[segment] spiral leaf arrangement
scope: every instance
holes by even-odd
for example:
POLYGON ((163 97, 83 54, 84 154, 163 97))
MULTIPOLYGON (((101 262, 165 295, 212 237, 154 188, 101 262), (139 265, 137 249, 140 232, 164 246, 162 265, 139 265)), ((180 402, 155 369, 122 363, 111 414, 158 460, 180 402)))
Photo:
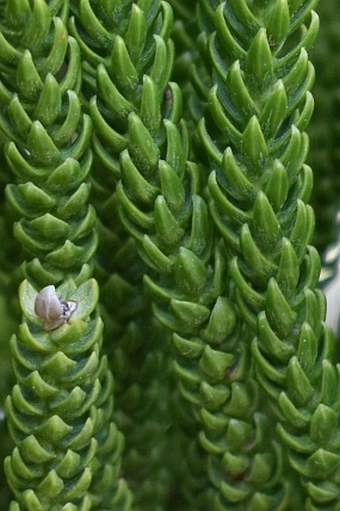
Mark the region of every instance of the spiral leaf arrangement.
MULTIPOLYGON (((168 158, 177 159, 182 172, 185 166, 187 146, 186 142, 187 136, 184 125, 179 131, 174 124, 180 120, 181 97, 177 84, 168 87, 174 55, 172 42, 168 39, 172 23, 172 11, 166 2, 154 1, 145 5, 141 2, 136 4, 130 3, 131 14, 128 26, 123 24, 111 28, 94 2, 92 4, 92 23, 86 26, 85 7, 80 4, 76 14, 77 25, 71 23, 71 29, 78 38, 88 42, 92 35, 91 48, 83 48, 83 55, 87 63, 86 70, 96 66, 96 84, 97 96, 90 100, 89 108, 95 127, 93 142, 95 157, 117 180, 123 175, 134 181, 139 180, 138 190, 145 198, 141 200, 154 199, 158 189, 141 176, 131 156, 136 157, 136 163, 148 169, 150 156, 154 166, 158 164, 158 153, 166 150, 167 129, 173 132, 173 145, 167 149, 173 154, 168 158), (92 28, 95 24, 93 17, 95 13, 106 30, 114 33, 108 44, 109 52, 103 47, 97 62, 93 56, 93 50, 98 49, 98 42, 94 37, 92 28), (163 117, 167 116, 168 128, 164 128, 163 117), (83 34, 85 29, 88 33, 86 39, 83 34), (185 144, 180 141, 183 135, 185 144)), ((115 207, 118 202, 122 221, 125 226, 132 224, 121 203, 132 204, 121 183, 117 184, 116 196, 107 200, 115 207)), ((194 447, 189 457, 195 470, 202 465, 194 447)), ((127 231, 136 239, 135 232, 128 227, 127 231)), ((89 70, 88 83, 92 84, 89 70)), ((159 352, 165 354, 164 345, 159 352)), ((182 481, 182 491, 187 484, 182 481)), ((188 429, 187 419, 184 420, 188 429)))
MULTIPOLYGON (((92 314, 98 299, 98 288, 94 280, 89 280, 77 287, 71 279, 57 289, 60 299, 71 300, 78 305, 71 321, 51 333, 43 331, 40 318, 34 313, 37 291, 25 280, 21 287, 20 296, 24 317, 17 336, 12 338, 12 350, 15 374, 17 381, 6 403, 10 431, 16 445, 11 455, 5 461, 5 468, 8 480, 18 501, 11 504, 11 511, 28 511, 48 509, 79 510, 101 509, 113 504, 108 501, 108 492, 115 492, 114 502, 118 505, 124 497, 124 481, 118 482, 116 488, 107 487, 107 479, 118 479, 117 474, 109 474, 120 456, 123 444, 121 436, 112 422, 109 426, 112 403, 112 376, 108 370, 105 357, 100 356, 102 325, 100 318, 92 314), (101 464, 106 458, 106 465, 101 464)), ((120 509, 129 509, 127 503, 120 509)))
MULTIPOLYGON (((313 100, 309 91, 315 76, 306 52, 314 41, 318 28, 318 19, 312 8, 315 2, 290 2, 278 0, 269 4, 259 2, 251 6, 245 1, 219 4, 213 15, 215 31, 208 37, 212 71, 216 84, 209 93, 209 113, 199 127, 202 142, 214 168, 209 177, 210 212, 224 240, 230 259, 230 273, 237 290, 237 306, 253 333, 252 356, 256 366, 256 376, 269 399, 278 424, 277 431, 287 448, 290 465, 300 476, 306 494, 305 509, 312 510, 340 509, 337 468, 339 461, 337 429, 339 425, 338 370, 332 361, 334 347, 332 336, 323 323, 325 307, 323 295, 317 289, 320 264, 316 250, 308 244, 313 233, 314 223, 313 211, 308 204, 312 183, 311 169, 304 164, 308 147, 308 138, 304 132, 313 110, 313 100)), ((201 1, 202 7, 209 2, 201 1)))
MULTIPOLYGON (((312 11, 317 0, 202 0, 189 2, 149 0, 0 0, 0 147, 6 161, 0 172, 0 229, 14 222, 15 245, 10 242, 0 256, 4 263, 0 277, 10 291, 18 274, 26 276, 18 291, 23 318, 10 342, 16 383, 6 401, 5 415, 15 446, 3 465, 14 496, 9 511, 161 511, 165 510, 260 511, 340 511, 339 474, 339 354, 333 336, 324 323, 325 298, 318 288, 321 259, 310 243, 314 232, 314 215, 309 203, 314 175, 306 163, 309 143, 306 131, 314 108, 311 92, 315 72, 307 57, 318 31, 318 16, 312 11), (14 274, 8 261, 11 251, 18 252, 12 262, 21 270, 14 274), (113 406, 113 369, 116 378, 116 410, 113 406), (123 430, 128 448, 123 458, 123 430), (101 287, 101 314, 97 306, 101 287), (126 480, 135 492, 134 502, 126 480)), ((16 309, 12 298, 3 310, 16 309)), ((330 31, 328 43, 337 39, 330 31)))
MULTIPOLYGON (((123 466, 126 476, 134 486, 137 507, 141 509, 159 509, 168 497, 172 479, 168 469, 168 457, 165 433, 168 428, 170 402, 168 348, 167 333, 150 315, 150 301, 143 291, 142 278, 146 267, 137 253, 135 241, 126 231, 120 220, 115 192, 117 181, 121 174, 120 157, 128 142, 126 130, 129 112, 143 108, 149 117, 155 113, 147 111, 150 92, 142 100, 140 88, 144 74, 153 66, 156 75, 159 71, 164 55, 155 39, 162 33, 166 38, 171 28, 171 10, 159 1, 146 3, 120 2, 73 2, 72 7, 74 16, 70 21, 70 29, 81 47, 84 62, 85 98, 94 126, 92 141, 94 152, 94 162, 92 176, 92 200, 96 207, 99 219, 99 258, 98 270, 103 287, 103 304, 108 326, 106 342, 114 371, 119 377, 117 385, 117 401, 119 409, 117 420, 125 434, 127 443, 123 466), (119 339, 112 344, 112 335, 119 339), (132 83, 126 78, 130 72, 132 83), (115 16, 110 15, 114 9, 115 16)), ((154 97, 152 109, 158 108, 154 97)), ((156 119, 150 119, 157 128, 156 119)))
MULTIPOLYGON (((96 250, 96 235, 94 231, 95 215, 93 208, 88 205, 89 187, 86 177, 90 169, 92 158, 88 144, 91 134, 91 119, 82 113, 78 93, 80 82, 80 71, 79 48, 74 39, 69 38, 61 18, 56 17, 52 26, 52 16, 47 4, 39 0, 35 4, 30 17, 21 34, 23 42, 29 39, 32 31, 36 33, 36 47, 20 49, 18 45, 12 48, 10 36, 7 45, 15 54, 14 69, 6 69, 6 54, 3 63, 1 99, 4 109, 0 119, 1 127, 10 140, 5 149, 6 159, 17 180, 16 184, 7 185, 6 192, 7 199, 20 218, 15 225, 14 233, 29 256, 25 266, 26 275, 39 287, 49 284, 58 284, 67 277, 83 280, 90 274, 88 264, 96 250), (45 56, 45 39, 50 32, 54 39, 49 44, 47 57, 39 55, 38 50, 43 46, 45 56), (56 75, 62 68, 66 58, 67 62, 60 78, 56 75), (14 82, 17 86, 16 90, 12 90, 14 82)), ((2 32, 2 37, 7 36, 5 27, 2 32)))
POLYGON ((20 295, 24 317, 18 333, 11 341, 16 383, 6 404, 9 428, 17 446, 5 462, 7 478, 16 498, 11 505, 11 511, 24 511, 62 509, 66 511, 78 510, 131 509, 131 495, 119 472, 123 441, 122 435, 112 421, 113 395, 113 379, 101 350, 102 340, 102 322, 96 311, 98 292, 96 281, 89 280, 96 241, 94 226, 96 217, 93 207, 88 205, 89 191, 87 176, 91 166, 92 156, 89 143, 93 127, 89 116, 83 115, 78 95, 81 82, 79 46, 68 34, 63 19, 67 10, 68 2, 46 2, 39 0, 32 7, 26 2, 25 20, 11 39, 13 21, 17 21, 16 3, 7 2, 1 33, 5 49, 1 64, 2 77, 1 98, 3 108, 0 123, 9 140, 4 152, 17 182, 6 187, 7 200, 19 216, 13 231, 26 252, 25 272, 28 280, 22 284, 20 295), (57 296, 49 293, 58 283, 57 296), (71 316, 68 304, 76 309, 71 316), (36 291, 46 284, 40 295, 36 291))
MULTIPOLYGON (((168 143, 163 153, 159 151, 158 161, 151 159, 158 149, 155 143, 147 169, 144 159, 142 166, 135 155, 131 156, 128 148, 122 156, 122 166, 127 162, 135 168, 136 180, 125 180, 124 166, 122 172, 122 180, 117 187, 117 195, 121 203, 122 221, 139 242, 139 250, 144 260, 157 275, 144 277, 144 281, 155 303, 154 312, 156 318, 173 332, 173 347, 176 354, 175 370, 182 396, 193 405, 193 412, 202 431, 200 437, 201 445, 209 455, 209 475, 214 487, 218 489, 215 505, 219 509, 223 502, 233 503, 235 508, 244 509, 246 500, 259 509, 272 509, 280 502, 288 501, 288 491, 278 492, 281 476, 280 451, 264 445, 266 421, 261 414, 253 416, 257 404, 256 393, 257 385, 251 381, 244 383, 249 366, 249 352, 246 343, 236 344, 242 337, 247 340, 248 332, 240 327, 236 311, 227 295, 225 258, 222 247, 214 239, 207 207, 200 193, 200 178, 198 168, 193 164, 171 160, 171 154, 180 153, 179 144, 183 145, 180 129, 172 122, 164 118, 168 143), (150 184, 153 188, 153 195, 147 199, 139 194, 150 184), (248 468, 253 458, 256 462, 252 470, 248 468), (240 489, 235 489, 236 480, 240 481, 240 489), (142 179, 145 184, 143 188, 137 185, 142 179), (263 484, 263 493, 258 488, 263 484)), ((134 135, 146 128, 133 113, 130 125, 134 135)))
MULTIPOLYGON (((198 166, 188 162, 188 137, 185 125, 181 119, 181 95, 177 84, 169 82, 173 52, 171 42, 166 42, 169 12, 167 4, 154 1, 152 20, 164 19, 151 50, 146 44, 140 44, 148 58, 142 58, 130 41, 131 34, 146 34, 139 28, 145 26, 149 17, 134 5, 127 34, 122 31, 112 40, 107 33, 106 40, 111 52, 110 59, 105 56, 105 46, 97 61, 97 98, 90 101, 90 111, 95 125, 94 151, 104 166, 122 178, 115 189, 121 218, 128 232, 138 241, 139 253, 152 272, 144 280, 155 303, 154 312, 157 319, 174 333, 173 344, 177 354, 175 368, 183 397, 192 404, 197 423, 203 430, 199 440, 209 456, 210 478, 217 491, 214 505, 223 507, 225 502, 233 503, 235 508, 244 508, 246 500, 259 509, 269 509, 289 501, 288 488, 283 488, 281 478, 282 464, 280 451, 275 445, 264 448, 266 421, 260 411, 255 417, 257 385, 244 383, 249 365, 249 349, 246 342, 236 348, 240 335, 247 339, 247 331, 238 325, 237 313, 227 296, 229 291, 224 281, 226 271, 224 250, 214 237, 207 207, 202 197, 202 179, 198 166), (238 406, 240 401, 244 402, 244 408, 238 406), (229 434, 224 439, 226 426, 229 434), (242 430, 243 442, 238 436, 242 430), (243 449, 244 443, 252 447, 243 449), (237 479, 239 488, 234 488, 237 479)), ((88 43, 83 49, 86 62, 95 65, 95 39, 88 47, 90 38, 83 35, 85 27, 93 39, 92 27, 99 27, 100 11, 97 18, 88 3, 79 5, 76 17, 82 25, 76 30, 77 25, 72 21, 72 32, 88 43), (85 12, 92 18, 91 26, 85 25, 85 12)))

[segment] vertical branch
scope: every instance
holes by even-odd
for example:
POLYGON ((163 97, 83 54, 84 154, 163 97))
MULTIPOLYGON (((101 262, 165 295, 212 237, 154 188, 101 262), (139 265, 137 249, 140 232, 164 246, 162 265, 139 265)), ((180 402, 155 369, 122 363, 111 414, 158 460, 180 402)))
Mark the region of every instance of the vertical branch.
POLYGON ((89 144, 93 126, 88 115, 83 115, 78 95, 81 83, 79 44, 68 35, 64 20, 69 2, 46 2, 39 0, 32 6, 27 2, 21 2, 23 20, 18 15, 17 2, 7 2, 0 32, 4 43, 1 66, 1 108, 0 125, 9 139, 5 149, 6 160, 14 175, 14 182, 6 187, 6 198, 18 217, 13 232, 25 251, 24 271, 27 278, 19 288, 23 320, 11 342, 12 354, 16 383, 6 402, 8 425, 16 446, 5 462, 6 476, 16 498, 10 506, 13 511, 28 511, 56 507, 71 510, 100 510, 118 504, 129 510, 131 503, 131 494, 120 474, 120 468, 123 439, 112 420, 113 380, 102 352, 102 322, 97 310, 98 288, 96 281, 90 279, 97 242, 94 208, 88 204, 89 192, 88 174, 93 160, 89 144))
POLYGON ((151 125, 161 144, 164 136, 160 130, 160 103, 164 94, 173 59, 172 47, 168 54, 165 47, 172 24, 172 14, 168 5, 159 1, 138 2, 82 2, 73 2, 74 17, 70 19, 70 30, 77 40, 82 51, 85 83, 84 92, 86 102, 94 124, 92 142, 94 153, 91 198, 98 212, 99 240, 97 271, 102 288, 105 319, 107 326, 106 343, 112 365, 117 376, 116 396, 119 410, 117 420, 126 435, 127 447, 124 463, 125 473, 135 488, 137 505, 144 509, 157 509, 165 504, 173 481, 169 472, 171 435, 169 431, 171 398, 173 383, 170 373, 168 352, 169 334, 151 315, 150 299, 144 291, 142 278, 145 271, 145 264, 139 256, 134 238, 127 233, 118 213, 119 207, 115 190, 122 171, 121 157, 129 143, 127 130, 129 114, 134 111, 143 112, 143 118, 151 125), (148 83, 143 94, 143 76, 151 69, 163 81, 158 99, 152 97, 154 83, 148 83), (169 55, 171 60, 162 62, 169 55))
MULTIPOLYGON (((197 166, 188 162, 187 131, 181 117, 181 95, 177 84, 169 82, 173 57, 172 44, 167 40, 168 6, 154 1, 150 15, 134 5, 128 30, 114 37, 110 56, 94 57, 95 39, 88 48, 89 37, 82 36, 84 57, 94 65, 97 59, 97 97, 89 103, 95 127, 94 150, 108 168, 121 174, 115 193, 122 222, 127 230, 135 239, 141 256, 150 269, 144 280, 154 303, 154 314, 159 321, 173 332, 174 365, 180 391, 198 428, 201 447, 208 455, 207 469, 210 477, 210 484, 202 477, 202 488, 209 488, 209 493, 193 500, 195 508, 206 508, 213 505, 219 509, 231 504, 236 510, 257 505, 264 509, 282 508, 292 503, 288 485, 284 484, 282 474, 282 455, 276 442, 268 444, 267 437, 272 433, 268 419, 258 410, 258 386, 252 378, 249 348, 249 336, 231 300, 224 249, 215 234, 203 196, 202 177, 197 166), (139 44, 136 49, 129 36, 134 33, 137 41, 143 40, 148 19, 154 20, 160 35, 154 38, 151 47, 139 44)), ((104 20, 93 11, 85 10, 92 20, 88 33, 94 25, 111 47, 104 20)), ((85 25, 85 13, 80 6, 77 18, 82 22, 81 35, 85 25)))
POLYGON ((335 468, 339 461, 336 432, 339 427, 338 408, 338 370, 333 361, 334 342, 331 334, 324 325, 325 301, 317 287, 320 267, 319 257, 315 249, 309 245, 314 229, 314 214, 308 202, 312 186, 312 170, 304 163, 308 150, 308 139, 305 131, 313 110, 313 100, 309 90, 314 82, 314 70, 308 59, 307 51, 314 41, 318 30, 318 18, 312 10, 314 1, 294 2, 279 0, 273 2, 230 2, 219 5, 214 14, 215 33, 211 34, 208 42, 213 76, 216 82, 209 95, 209 110, 200 125, 202 144, 211 160, 213 169, 209 177, 210 212, 223 238, 231 261, 230 268, 236 290, 238 308, 254 334, 251 348, 257 376, 276 418, 278 433, 287 450, 288 460, 293 471, 299 474, 303 489, 306 510, 336 509, 339 505, 339 491, 335 468))

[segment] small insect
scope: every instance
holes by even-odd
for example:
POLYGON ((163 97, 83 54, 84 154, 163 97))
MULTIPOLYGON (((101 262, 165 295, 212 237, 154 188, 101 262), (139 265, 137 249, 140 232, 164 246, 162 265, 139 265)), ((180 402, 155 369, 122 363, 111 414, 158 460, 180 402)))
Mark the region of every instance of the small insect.
POLYGON ((77 302, 73 301, 63 301, 58 298, 54 285, 49 285, 40 290, 35 301, 35 312, 40 319, 43 320, 44 328, 47 331, 51 331, 57 329, 69 319, 77 307, 77 302))

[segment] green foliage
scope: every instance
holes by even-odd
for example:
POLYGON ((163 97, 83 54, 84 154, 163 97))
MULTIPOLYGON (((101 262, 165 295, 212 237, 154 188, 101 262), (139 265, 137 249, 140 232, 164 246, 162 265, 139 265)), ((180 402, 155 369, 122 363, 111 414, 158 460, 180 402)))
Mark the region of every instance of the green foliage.
POLYGON ((11 342, 14 370, 17 382, 6 402, 9 429, 16 445, 11 455, 5 459, 5 472, 18 503, 12 503, 10 510, 67 509, 104 509, 116 504, 127 510, 129 506, 127 491, 122 480, 117 482, 118 461, 123 445, 122 436, 110 419, 112 410, 113 390, 112 375, 108 369, 106 357, 100 356, 102 337, 102 322, 96 314, 92 314, 98 299, 98 287, 93 279, 78 287, 69 280, 57 290, 60 299, 75 301, 77 307, 70 322, 50 333, 44 332, 33 307, 37 295, 36 290, 25 280, 20 289, 20 298, 25 320, 11 342))
POLYGON ((306 51, 314 40, 318 25, 318 18, 311 12, 312 2, 306 2, 304 10, 296 11, 285 2, 279 1, 260 9, 246 10, 244 1, 237 6, 219 6, 214 20, 216 32, 211 37, 212 72, 218 82, 210 91, 208 100, 211 116, 200 124, 201 140, 216 169, 209 175, 210 212, 223 238, 230 258, 230 273, 237 289, 237 303, 243 317, 253 332, 252 351, 257 379, 269 398, 272 410, 278 421, 277 430, 287 448, 290 466, 301 475, 307 494, 306 509, 335 509, 337 497, 335 465, 338 459, 338 446, 333 433, 339 426, 336 412, 338 405, 336 389, 338 384, 337 368, 333 362, 333 339, 323 324, 325 306, 323 297, 316 288, 319 274, 319 258, 316 250, 309 246, 314 226, 313 210, 306 203, 310 197, 312 175, 309 167, 305 165, 308 139, 303 132, 309 120, 313 107, 309 91, 314 75, 306 51), (229 20, 242 18, 246 31, 233 35, 234 30, 229 20), (323 419, 331 429, 323 437, 321 423, 323 419), (234 98, 229 103, 224 101, 225 97, 234 98), (300 30, 301 23, 306 23, 304 30, 300 30), (225 37, 229 37, 229 45, 225 44, 225 37))
POLYGON ((3 441, 0 451, 9 488, 0 489, 0 497, 10 511, 340 511, 339 472, 339 376, 336 337, 325 324, 325 298, 319 288, 320 255, 334 236, 330 228, 337 210, 337 88, 334 68, 324 67, 325 56, 335 54, 338 46, 335 2, 319 9, 325 26, 314 50, 320 20, 314 11, 316 0, 0 0, 0 248, 1 363, 0 428, 3 441), (317 168, 313 193, 313 170, 306 163, 310 146, 306 133, 314 110, 311 91, 316 75, 307 53, 312 52, 320 78, 316 89, 316 120, 310 129, 312 145, 309 161, 317 168), (317 251, 311 244, 314 236, 315 214, 309 203, 311 195, 318 219, 329 224, 324 233, 316 230, 317 251))
POLYGON ((116 504, 127 510, 132 502, 129 491, 119 474, 123 439, 112 420, 113 396, 112 376, 105 357, 100 353, 102 341, 102 322, 95 310, 98 299, 98 290, 95 281, 88 281, 97 237, 94 228, 96 217, 94 208, 88 204, 89 194, 88 173, 91 167, 92 153, 89 145, 92 123, 88 115, 83 115, 78 93, 80 86, 80 54, 77 42, 68 36, 62 17, 52 17, 62 6, 61 16, 65 16, 66 3, 48 5, 44 2, 36 2, 32 10, 27 2, 29 21, 18 27, 12 38, 15 4, 9 3, 5 12, 3 35, 6 41, 2 90, 3 110, 0 123, 8 139, 4 151, 8 165, 13 173, 14 182, 6 187, 7 201, 19 217, 14 226, 14 234, 25 251, 24 271, 28 281, 21 289, 21 303, 24 319, 12 343, 12 357, 16 383, 6 403, 9 430, 16 446, 5 462, 6 476, 15 496, 10 508, 14 510, 63 509, 104 509, 116 504), (54 304, 44 294, 42 308, 38 309, 36 293, 42 286, 62 284, 57 291, 63 313, 53 311, 54 304), (77 306, 70 322, 63 315, 69 299, 77 306), (9 56, 15 56, 13 66, 6 66, 9 56), (59 321, 51 323, 50 316, 59 321), (45 320, 42 325, 37 316, 45 320))

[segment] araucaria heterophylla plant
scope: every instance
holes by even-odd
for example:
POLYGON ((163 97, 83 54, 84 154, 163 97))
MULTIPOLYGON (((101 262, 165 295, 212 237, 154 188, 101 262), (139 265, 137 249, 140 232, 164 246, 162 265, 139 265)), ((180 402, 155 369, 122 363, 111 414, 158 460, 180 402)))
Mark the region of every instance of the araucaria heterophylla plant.
MULTIPOLYGON (((322 54, 335 59, 340 39, 336 28, 337 4, 320 5, 321 35, 318 43, 319 20, 315 0, 201 0, 188 2, 151 0, 1 0, 0 5, 1 252, 2 370, 5 377, 0 386, 1 453, 3 468, 0 490, 1 507, 10 511, 317 511, 340 511, 340 408, 337 336, 325 323, 326 301, 320 286, 321 261, 333 234, 338 190, 333 168, 337 159, 337 93, 335 69, 323 72, 322 54), (312 122, 315 72, 309 53, 317 66, 316 104, 327 105, 312 122), (317 218, 326 196, 330 201, 319 215, 326 224, 314 234, 315 212, 317 218), (330 134, 323 148, 317 147, 318 133, 326 128, 330 134), (309 128, 313 144, 309 156, 309 128)), ((336 276, 334 262, 327 270, 328 279, 336 276)))

